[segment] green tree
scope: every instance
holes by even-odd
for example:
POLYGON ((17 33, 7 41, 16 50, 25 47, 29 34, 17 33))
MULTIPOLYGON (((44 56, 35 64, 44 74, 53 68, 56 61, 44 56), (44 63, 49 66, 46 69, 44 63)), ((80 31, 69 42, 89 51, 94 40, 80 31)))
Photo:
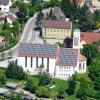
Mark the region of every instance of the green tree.
POLYGON ((44 72, 44 73, 40 75, 39 84, 40 85, 46 85, 50 84, 51 80, 51 78, 49 74, 44 72))
POLYGON ((74 15, 78 13, 78 11, 77 6, 74 5, 70 3, 70 0, 62 0, 61 3, 61 8, 64 13, 65 13, 66 17, 68 17, 72 20, 74 21, 75 20, 75 16, 77 15, 74 15))
POLYGON ((41 87, 38 87, 36 91, 36 95, 39 97, 48 98, 50 97, 50 90, 47 90, 49 89, 43 86, 39 86, 41 87))
POLYGON ((3 30, 2 30, 0 34, 0 35, 5 37, 7 39, 5 40, 10 40, 12 38, 11 31, 7 29, 3 30))
POLYGON ((22 100, 22 96, 19 94, 17 94, 14 100, 22 100))
POLYGON ((23 71, 22 67, 17 65, 17 61, 14 62, 13 60, 12 62, 10 62, 7 68, 5 73, 7 78, 16 79, 20 80, 28 78, 27 77, 27 76, 25 72, 23 71))
POLYGON ((14 36, 19 35, 20 27, 20 23, 18 21, 14 21, 13 23, 12 32, 14 36))
POLYGON ((31 92, 31 93, 35 93, 36 87, 34 83, 31 79, 27 79, 25 86, 25 89, 31 92))
POLYGON ((9 30, 10 29, 10 25, 7 23, 6 19, 5 19, 2 29, 3 30, 9 30))
POLYGON ((59 5, 59 0, 50 0, 49 3, 50 6, 55 6, 59 5))
POLYGON ((100 53, 97 53, 96 57, 94 58, 89 68, 89 76, 94 82, 95 88, 96 90, 100 90, 100 53))
POLYGON ((65 92, 62 86, 59 90, 58 95, 57 94, 58 99, 64 99, 65 97, 65 92))
POLYGON ((41 11, 37 14, 36 21, 36 25, 41 26, 43 18, 44 18, 44 15, 42 11, 41 11))
POLYGON ((36 5, 36 0, 31 0, 31 3, 34 9, 35 3, 36 5))
POLYGON ((32 7, 29 11, 29 16, 32 17, 33 17, 34 13, 34 9, 32 7))
POLYGON ((78 24, 78 28, 79 27, 81 31, 86 32, 87 31, 91 31, 96 29, 96 24, 94 15, 89 11, 87 11, 85 15, 79 18, 78 24))
POLYGON ((4 85, 4 83, 5 85, 7 80, 5 75, 0 75, 0 86, 4 85))
POLYGON ((88 44, 84 45, 84 46, 82 50, 82 54, 86 56, 87 58, 87 64, 89 65, 94 57, 96 56, 97 50, 96 46, 92 44, 88 44))
POLYGON ((69 81, 69 87, 68 85, 67 91, 68 95, 71 95, 75 93, 76 85, 77 84, 75 78, 77 77, 74 75, 69 79, 68 83, 69 81))
POLYGON ((88 88, 88 84, 87 84, 86 80, 85 80, 82 78, 81 77, 80 85, 76 93, 76 94, 78 98, 82 98, 82 97, 86 96, 86 93, 88 92, 86 92, 88 88))
POLYGON ((26 4, 22 2, 20 2, 18 6, 19 10, 18 17, 19 17, 19 21, 22 25, 22 23, 27 21, 28 17, 28 8, 26 4))
POLYGON ((34 6, 34 10, 37 11, 41 11, 43 8, 44 7, 40 4, 35 4, 34 6))

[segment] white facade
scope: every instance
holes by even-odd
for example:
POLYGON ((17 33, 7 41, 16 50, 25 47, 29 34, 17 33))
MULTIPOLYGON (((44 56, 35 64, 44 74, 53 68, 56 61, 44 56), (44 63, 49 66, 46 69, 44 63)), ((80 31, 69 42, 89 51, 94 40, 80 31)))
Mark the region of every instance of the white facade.
POLYGON ((10 8, 10 7, 12 4, 11 0, 8 1, 10 2, 6 5, 0 4, 0 12, 9 12, 10 8))
POLYGON ((86 61, 78 61, 76 66, 59 66, 57 65, 56 67, 56 59, 50 58, 49 59, 49 63, 47 60, 49 58, 36 58, 27 57, 27 62, 25 61, 25 57, 18 57, 18 63, 24 70, 24 71, 28 72, 33 75, 34 73, 35 75, 37 71, 38 73, 38 67, 42 65, 42 59, 43 59, 43 66, 44 66, 43 70, 46 71, 48 70, 46 69, 50 69, 48 71, 51 76, 58 78, 67 79, 74 74, 75 74, 75 72, 81 73, 85 73, 87 68, 86 67, 86 61), (36 59, 38 59, 38 64, 37 66, 37 62, 36 59), (31 58, 32 60, 32 67, 31 64, 31 58))

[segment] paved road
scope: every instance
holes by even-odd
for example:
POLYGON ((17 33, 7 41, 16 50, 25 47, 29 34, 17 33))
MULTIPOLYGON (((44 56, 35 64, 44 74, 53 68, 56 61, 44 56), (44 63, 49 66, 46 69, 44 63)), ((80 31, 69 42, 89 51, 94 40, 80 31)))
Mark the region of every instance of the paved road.
MULTIPOLYGON (((37 13, 33 16, 33 17, 29 19, 25 26, 21 37, 19 41, 16 46, 2 53, 0 53, 0 60, 3 59, 8 59, 10 57, 16 57, 18 52, 19 44, 22 43, 36 43, 40 42, 40 44, 42 40, 38 39, 38 32, 33 29, 37 26, 35 24, 37 13)), ((43 10, 43 13, 46 13, 51 10, 49 9, 51 8, 43 10)), ((0 62, 1 64, 1 60, 0 62)))

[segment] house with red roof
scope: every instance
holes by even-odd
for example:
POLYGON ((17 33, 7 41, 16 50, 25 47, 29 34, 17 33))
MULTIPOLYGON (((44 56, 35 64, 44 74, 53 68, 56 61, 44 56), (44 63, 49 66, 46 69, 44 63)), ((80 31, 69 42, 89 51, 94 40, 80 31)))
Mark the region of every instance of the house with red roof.
POLYGON ((11 26, 12 24, 17 18, 17 16, 16 15, 12 13, 8 13, 7 17, 6 15, 7 24, 8 22, 11 26))
POLYGON ((100 33, 90 32, 81 32, 80 35, 80 48, 83 48, 83 45, 87 44, 91 44, 95 42, 100 40, 100 33))
POLYGON ((71 21, 59 20, 43 20, 42 26, 42 30, 43 36, 42 34, 43 38, 48 39, 53 39, 62 40, 66 38, 67 37, 71 37, 72 27, 72 22, 71 21))
POLYGON ((70 0, 71 2, 72 3, 77 6, 78 6, 82 7, 85 3, 85 0, 70 0))

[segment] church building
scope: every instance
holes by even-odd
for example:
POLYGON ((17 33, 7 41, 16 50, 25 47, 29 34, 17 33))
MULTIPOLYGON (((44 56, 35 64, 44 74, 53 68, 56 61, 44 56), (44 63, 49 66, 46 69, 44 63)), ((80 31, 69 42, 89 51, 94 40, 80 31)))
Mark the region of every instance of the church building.
POLYGON ((18 64, 27 72, 28 72, 33 75, 33 74, 37 74, 39 70, 37 70, 41 67, 39 66, 43 66, 43 68, 42 70, 49 73, 52 77, 67 79, 75 73, 75 72, 80 73, 85 73, 87 68, 86 63, 87 59, 80 53, 80 32, 78 29, 74 30, 73 41, 73 48, 62 48, 57 45, 47 44, 33 44, 21 43, 20 46, 18 56, 18 64))

